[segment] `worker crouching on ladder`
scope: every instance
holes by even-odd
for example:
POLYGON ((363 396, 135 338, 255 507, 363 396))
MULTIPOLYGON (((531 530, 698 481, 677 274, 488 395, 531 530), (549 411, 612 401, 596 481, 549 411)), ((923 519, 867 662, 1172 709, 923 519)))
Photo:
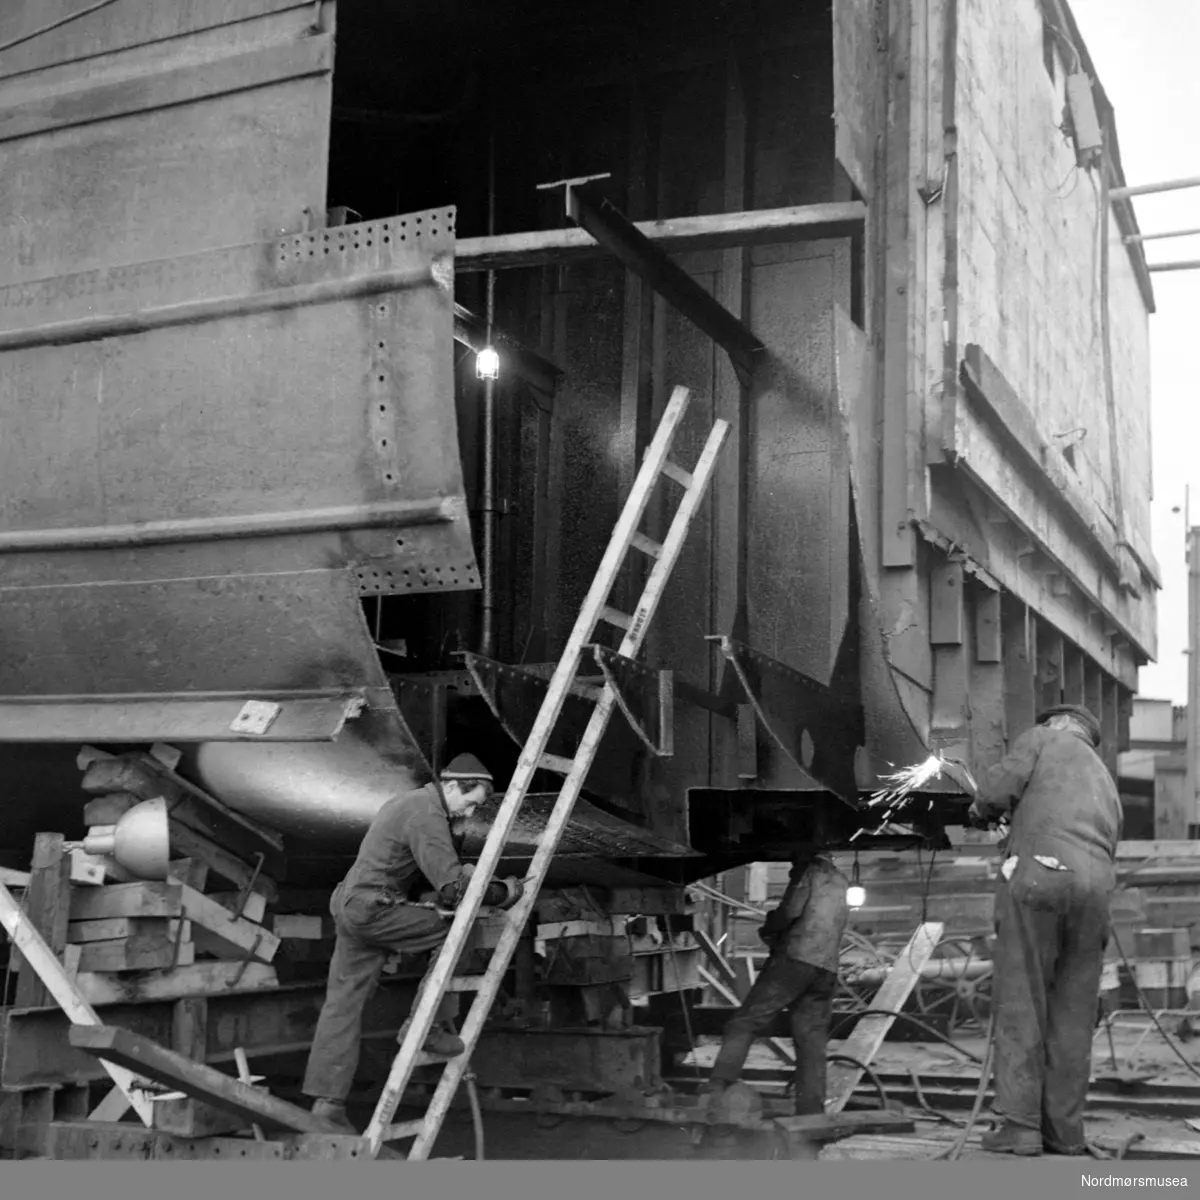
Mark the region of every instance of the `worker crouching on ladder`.
POLYGON ((793 857, 789 883, 778 907, 768 916, 759 934, 771 951, 767 962, 735 1016, 725 1025, 722 1044, 711 1073, 700 1092, 715 1097, 738 1079, 755 1037, 782 1011, 790 1008, 796 1064, 793 1086, 796 1115, 823 1114, 826 1097, 826 1049, 838 972, 840 948, 849 913, 847 898, 848 880, 828 858, 809 852, 793 857))
POLYGON ((1122 807, 1111 775, 1097 751, 1102 736, 1096 717, 1083 706, 1060 705, 1046 710, 982 781, 970 811, 972 822, 986 824, 1011 813, 1011 829, 996 891, 993 996, 995 1052, 995 1110, 1004 1123, 982 1140, 986 1150, 1022 1155, 1087 1153, 1082 1116, 1090 1080, 1092 1041, 1098 1014, 1100 982, 1109 929, 1109 900, 1116 883, 1115 859, 1122 828, 1122 807))
MULTIPOLYGON (((437 949, 447 937, 451 921, 437 909, 406 903, 415 883, 422 877, 436 890, 440 905, 453 910, 467 889, 472 867, 461 863, 452 841, 450 819, 467 818, 493 795, 493 777, 476 757, 462 753, 440 773, 440 780, 388 801, 375 816, 361 844, 356 861, 331 897, 330 910, 335 922, 336 941, 329 971, 327 991, 308 1060, 303 1092, 314 1099, 313 1112, 355 1133, 344 1108, 359 1062, 363 1012, 378 983, 386 959, 394 953, 426 953, 437 949)), ((448 1058, 465 1052, 452 1024, 457 1012, 457 996, 447 992, 423 1049, 428 1053, 448 1058)), ((522 893, 519 880, 490 884, 484 904, 509 908, 522 893)))

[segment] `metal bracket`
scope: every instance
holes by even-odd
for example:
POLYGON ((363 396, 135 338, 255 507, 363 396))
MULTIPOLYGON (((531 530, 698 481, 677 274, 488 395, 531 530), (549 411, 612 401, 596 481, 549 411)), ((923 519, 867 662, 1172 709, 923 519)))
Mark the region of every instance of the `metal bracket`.
POLYGON ((828 789, 852 807, 858 807, 859 790, 854 770, 855 753, 863 741, 863 716, 861 706, 846 699, 831 688, 724 635, 709 635, 706 640, 718 643, 723 657, 729 662, 755 716, 784 754, 816 783, 828 789))
POLYGON ((538 185, 540 191, 563 187, 566 215, 642 279, 727 352, 741 385, 747 388, 751 385, 755 369, 766 349, 763 343, 736 317, 692 278, 660 247, 645 235, 614 205, 600 193, 596 185, 609 175, 593 175, 538 185))
POLYGON ((612 690, 618 707, 634 732, 651 753, 658 757, 671 757, 674 751, 674 672, 667 670, 655 671, 602 645, 594 644, 590 648, 608 687, 612 690))

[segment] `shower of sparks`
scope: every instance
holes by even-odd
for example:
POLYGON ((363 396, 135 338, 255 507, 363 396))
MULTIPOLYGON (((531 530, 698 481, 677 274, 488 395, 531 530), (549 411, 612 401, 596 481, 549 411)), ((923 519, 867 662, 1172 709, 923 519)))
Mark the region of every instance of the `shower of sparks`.
MULTIPOLYGON (((887 830, 897 816, 908 804, 914 795, 942 774, 947 762, 940 754, 934 753, 922 762, 903 768, 883 777, 885 786, 872 793, 867 806, 875 809, 886 805, 879 827, 872 831, 872 836, 877 836, 887 830)), ((975 788, 974 780, 964 766, 956 764, 965 775, 973 792, 975 788)), ((852 837, 852 841, 865 832, 865 828, 857 831, 852 837)))

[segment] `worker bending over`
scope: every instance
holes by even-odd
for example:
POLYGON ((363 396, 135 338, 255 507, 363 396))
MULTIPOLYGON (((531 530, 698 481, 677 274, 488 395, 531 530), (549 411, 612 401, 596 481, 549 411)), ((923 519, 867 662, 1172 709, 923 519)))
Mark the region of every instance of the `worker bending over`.
MULTIPOLYGON (((361 844, 355 863, 331 896, 330 910, 335 922, 336 940, 328 976, 327 992, 310 1052, 302 1091, 315 1100, 311 1111, 355 1133, 344 1108, 359 1062, 363 1012, 379 980, 385 960, 394 953, 424 953, 438 948, 447 936, 451 920, 434 908, 408 904, 414 884, 422 877, 432 886, 445 910, 455 908, 466 891, 472 868, 461 863, 451 838, 450 818, 467 818, 492 795, 493 777, 476 757, 464 753, 451 760, 437 781, 388 801, 375 816, 361 844)), ((453 1028, 457 997, 446 992, 423 1050, 450 1058, 466 1049, 453 1028)), ((508 908, 522 893, 519 880, 489 884, 483 903, 508 908)), ((397 1040, 403 1040, 407 1021, 397 1040)))
POLYGON ((1003 1125, 982 1139, 985 1150, 1022 1155, 1087 1153, 1082 1117, 1090 1079, 1092 1038, 1098 1015, 1100 981, 1109 928, 1109 899, 1115 885, 1115 857, 1122 829, 1122 808, 1112 776, 1096 751, 1102 738, 1096 717, 1083 706, 1058 705, 1038 715, 1036 726, 1017 739, 1008 755, 984 777, 970 811, 975 823, 990 823, 1010 813, 1011 829, 996 893, 993 985, 996 1111, 1003 1125))
POLYGON ((809 851, 794 857, 788 885, 779 905, 767 918, 759 934, 771 951, 767 962, 735 1016, 726 1024, 722 1044, 708 1081, 701 1087, 701 1093, 718 1094, 738 1079, 755 1036, 783 1010, 790 1008, 796 1063, 793 1086, 796 1115, 823 1114, 826 1100, 826 1048, 838 970, 841 941, 848 920, 847 879, 828 858, 809 851))

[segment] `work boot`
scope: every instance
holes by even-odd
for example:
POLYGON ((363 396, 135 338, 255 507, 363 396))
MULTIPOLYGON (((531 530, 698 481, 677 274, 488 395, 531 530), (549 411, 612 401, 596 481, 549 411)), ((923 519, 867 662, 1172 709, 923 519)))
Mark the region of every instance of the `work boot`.
POLYGON ((326 1098, 319 1098, 314 1101, 311 1111, 313 1115, 334 1124, 348 1134, 358 1136, 360 1131, 349 1121, 344 1101, 326 1098))
MULTIPOLYGON (((465 1052, 465 1045, 455 1032, 443 1026, 434 1025, 429 1032, 422 1048, 426 1053, 440 1057, 455 1057, 465 1052)), ((411 1021, 407 1019, 397 1034, 397 1042, 402 1043, 407 1034, 411 1021)))
POLYGON ((998 1129, 984 1135, 981 1141, 982 1147, 985 1151, 1023 1156, 1040 1156, 1043 1152, 1042 1138, 1039 1131, 1006 1122, 998 1129))

